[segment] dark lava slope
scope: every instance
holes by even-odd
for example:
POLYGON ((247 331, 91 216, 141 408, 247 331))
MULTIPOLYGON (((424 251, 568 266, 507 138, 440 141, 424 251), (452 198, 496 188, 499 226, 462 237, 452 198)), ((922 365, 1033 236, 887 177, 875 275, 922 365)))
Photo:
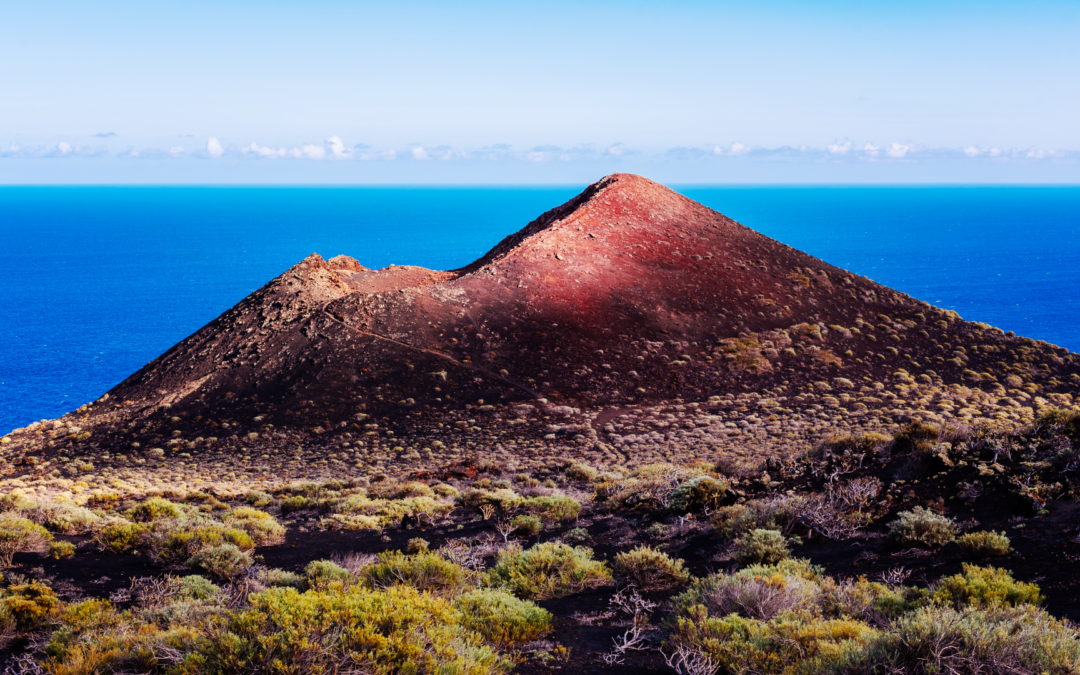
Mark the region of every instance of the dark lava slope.
POLYGON ((134 414, 152 414, 167 403, 174 409, 257 410, 278 427, 309 427, 314 421, 286 411, 316 405, 320 424, 353 422, 357 413, 390 417, 485 400, 490 405, 545 397, 553 404, 589 408, 714 395, 843 378, 855 382, 896 379, 1000 389, 1025 386, 1030 394, 1075 391, 1078 368, 1067 351, 972 323, 781 244, 643 177, 619 174, 602 179, 565 204, 546 213, 469 266, 449 273, 404 266, 371 271, 344 255, 326 260, 313 254, 111 390, 110 404, 124 402, 134 414))

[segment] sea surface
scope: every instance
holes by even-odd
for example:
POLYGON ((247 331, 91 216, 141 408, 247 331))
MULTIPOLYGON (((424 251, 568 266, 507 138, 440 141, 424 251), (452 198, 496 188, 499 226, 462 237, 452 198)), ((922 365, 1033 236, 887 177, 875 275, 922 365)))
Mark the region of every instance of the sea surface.
MULTIPOLYGON (((574 196, 583 186, 556 187, 394 188, 374 187, 0 187, 0 434, 38 419, 53 418, 90 401, 313 251, 328 257, 344 253, 375 269, 394 263, 449 270, 467 264, 543 212, 574 196)), ((679 191, 767 235, 837 265, 977 321, 981 321, 1078 351, 1080 342, 1080 187, 684 187, 679 191)))

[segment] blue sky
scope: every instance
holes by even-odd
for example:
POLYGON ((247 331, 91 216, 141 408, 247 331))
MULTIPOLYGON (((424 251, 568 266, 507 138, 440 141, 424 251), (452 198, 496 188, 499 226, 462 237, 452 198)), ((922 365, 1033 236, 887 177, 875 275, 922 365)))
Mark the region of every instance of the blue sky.
POLYGON ((634 171, 668 182, 732 183, 821 182, 1080 182, 1080 2, 569 3, 277 2, 2 2, 0 12, 0 183, 308 183, 582 182, 613 171, 634 171))

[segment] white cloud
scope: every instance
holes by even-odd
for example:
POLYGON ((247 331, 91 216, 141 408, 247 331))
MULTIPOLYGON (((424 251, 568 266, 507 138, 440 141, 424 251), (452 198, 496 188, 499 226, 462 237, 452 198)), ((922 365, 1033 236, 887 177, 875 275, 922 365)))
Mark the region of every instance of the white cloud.
POLYGON ((208 139, 206 146, 206 151, 207 155, 213 158, 219 158, 224 154, 224 150, 220 142, 217 138, 212 137, 208 139))
POLYGON ((178 157, 182 155, 186 151, 182 146, 177 146, 170 148, 169 153, 174 157, 178 157))
POLYGON ((874 157, 878 156, 880 148, 879 148, 871 143, 867 142, 862 150, 868 155, 874 157))
POLYGON ((982 152, 980 149, 974 146, 970 146, 966 148, 963 151, 966 156, 971 157, 978 157, 982 152))
POLYGON ((339 136, 335 135, 326 139, 326 143, 330 150, 332 159, 347 159, 352 157, 352 150, 346 149, 342 140, 339 136))
POLYGON ((890 148, 886 150, 886 155, 893 158, 902 158, 914 148, 910 145, 893 142, 890 148))
POLYGON ((714 146, 712 152, 717 155, 740 156, 750 152, 750 148, 747 146, 739 142, 734 142, 729 149, 725 150, 722 146, 718 145, 714 146))
POLYGON ((827 147, 828 152, 834 155, 846 155, 852 149, 853 145, 851 141, 847 141, 842 144, 829 144, 827 147))
POLYGON ((246 155, 250 153, 260 157, 273 158, 286 157, 290 152, 284 148, 275 149, 270 147, 261 146, 254 142, 247 146, 241 147, 241 152, 246 155))
POLYGON ((310 144, 306 144, 299 148, 295 148, 291 150, 291 155, 295 158, 316 160, 320 160, 326 158, 326 150, 321 146, 310 144))
POLYGON ((411 148, 411 152, 413 159, 418 160, 425 160, 430 159, 423 147, 419 146, 411 148))
POLYGON ((64 141, 62 141, 57 144, 56 148, 57 152, 61 155, 66 155, 72 152, 73 148, 70 144, 64 141))

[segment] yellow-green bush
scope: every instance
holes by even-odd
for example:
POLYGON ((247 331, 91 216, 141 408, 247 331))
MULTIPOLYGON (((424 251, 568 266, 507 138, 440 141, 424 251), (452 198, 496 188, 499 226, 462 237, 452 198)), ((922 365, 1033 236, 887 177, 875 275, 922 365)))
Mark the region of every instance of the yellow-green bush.
POLYGON ((428 541, 422 538, 416 537, 418 538, 412 538, 408 541, 405 552, 410 555, 422 553, 428 553, 430 549, 430 545, 428 541))
POLYGON ((775 564, 789 557, 789 550, 784 536, 779 531, 768 529, 755 529, 743 535, 735 541, 735 554, 738 561, 744 564, 763 564, 770 565, 775 564))
POLYGON ((718 479, 708 476, 697 476, 682 483, 673 491, 670 497, 669 508, 676 513, 698 512, 707 508, 712 509, 717 508, 729 489, 729 485, 718 479))
POLYGON ((530 642, 537 639, 550 629, 551 614, 527 600, 521 600, 508 593, 492 589, 478 589, 460 596, 454 601, 455 608, 462 614, 462 624, 467 628, 481 635, 488 641, 503 647, 530 642))
POLYGON ((956 534, 956 526, 953 521, 920 506, 916 506, 910 511, 903 511, 898 514, 898 519, 888 524, 890 536, 902 546, 916 546, 932 548, 944 545, 954 541, 956 534))
POLYGON ((467 574, 464 569, 436 553, 423 553, 410 556, 398 551, 379 553, 376 562, 363 568, 360 572, 361 577, 373 588, 385 588, 399 583, 421 590, 439 593, 452 593, 461 589, 467 583, 467 574))
POLYGON ((232 543, 221 543, 212 545, 200 547, 185 563, 190 568, 203 570, 215 577, 226 580, 234 578, 253 564, 252 557, 232 543))
POLYGON ((129 509, 125 514, 129 519, 135 522, 153 522, 161 518, 178 518, 182 513, 179 506, 166 499, 159 497, 153 497, 129 509))
POLYGON ((232 544, 245 554, 255 548, 255 543, 246 531, 213 522, 203 522, 196 524, 179 523, 177 527, 153 531, 150 545, 151 553, 159 562, 183 562, 189 559, 203 548, 216 547, 225 544, 232 544))
POLYGON ((684 585, 689 581, 690 575, 684 568, 684 562, 680 559, 673 559, 665 553, 647 546, 640 546, 630 551, 618 553, 615 557, 613 566, 615 574, 643 590, 667 588, 684 585))
POLYGON ((48 544, 54 538, 44 527, 28 519, 9 512, 0 514, 0 568, 10 567, 15 554, 21 552, 44 552, 48 544))
POLYGON ((61 626, 53 634, 45 649, 44 671, 50 675, 102 675, 108 673, 170 673, 196 675, 202 656, 194 653, 205 639, 193 623, 183 621, 167 622, 165 627, 131 614, 117 612, 107 600, 92 599, 68 606, 61 616, 61 626), (180 663, 173 660, 172 655, 180 655, 180 663))
POLYGON ((435 520, 443 518, 454 509, 454 505, 440 502, 430 497, 411 497, 400 499, 371 499, 361 493, 348 497, 336 506, 338 513, 330 517, 328 521, 338 523, 347 529, 374 529, 365 526, 371 522, 358 517, 363 516, 374 518, 380 527, 386 527, 398 524, 406 517, 412 518, 422 516, 435 520), (341 519, 334 516, 346 516, 341 519))
POLYGON ((244 501, 254 508, 262 508, 271 505, 274 500, 273 496, 265 492, 259 491, 252 491, 245 494, 244 501))
POLYGON ((567 466, 564 471, 565 476, 572 480, 590 482, 597 477, 598 471, 593 467, 575 462, 567 466))
POLYGON ((581 504, 576 500, 568 496, 559 495, 555 496, 545 496, 526 498, 519 507, 530 514, 538 516, 546 522, 561 521, 576 518, 581 514, 581 504))
POLYGON ((49 544, 46 553, 47 556, 57 560, 65 558, 70 558, 74 556, 76 548, 74 544, 66 541, 54 541, 49 544))
POLYGON ((592 558, 592 549, 585 547, 573 547, 557 542, 539 543, 524 551, 513 546, 500 552, 497 562, 488 573, 488 583, 493 586, 504 586, 520 597, 536 600, 563 597, 610 581, 612 577, 607 565, 592 558))
POLYGON ((1037 584, 1018 582, 1005 569, 989 567, 984 568, 964 563, 962 573, 941 579, 933 595, 933 601, 946 604, 985 606, 1028 604, 1037 604, 1043 600, 1037 584))
POLYGON ((144 523, 133 523, 124 521, 111 523, 100 529, 95 535, 95 540, 103 550, 113 553, 124 553, 132 551, 140 547, 148 541, 151 527, 144 523))
POLYGON ((321 527, 338 528, 348 530, 381 530, 382 526, 380 520, 374 516, 349 514, 332 514, 321 523, 321 527))
POLYGON ((199 672, 209 675, 231 675, 238 672, 279 673, 338 673, 342 663, 363 665, 364 671, 373 675, 396 675, 404 673, 457 673, 471 675, 493 675, 510 671, 513 662, 483 643, 483 637, 461 625, 461 614, 454 609, 451 601, 400 584, 377 591, 359 586, 301 593, 292 588, 279 588, 252 595, 250 609, 230 615, 224 627, 229 639, 208 642, 199 656, 199 672))
POLYGON ((54 620, 62 607, 62 603, 50 587, 39 581, 11 585, 0 594, 0 602, 4 607, 5 613, 13 618, 16 628, 22 632, 35 630, 54 620))
POLYGON ((435 497, 435 491, 425 484, 420 482, 407 482, 400 488, 394 496, 397 499, 417 497, 435 497))
POLYGON ((294 512, 317 508, 317 502, 301 495, 295 495, 283 499, 280 506, 282 516, 287 515, 294 512))
POLYGON ((804 498, 796 496, 777 496, 719 508, 712 518, 711 523, 718 535, 725 539, 732 540, 758 529, 776 530, 785 534, 791 533, 798 523, 804 507, 804 498))
POLYGON ((957 538, 956 542, 967 552, 978 557, 1001 556, 1009 554, 1012 550, 1009 538, 1003 533, 998 533, 991 531, 981 531, 965 534, 957 538))
POLYGON ((450 485, 442 483, 431 486, 435 494, 441 497, 456 499, 461 495, 460 491, 456 488, 450 485))
POLYGON ((84 534, 93 530, 100 520, 99 516, 89 509, 67 502, 51 502, 49 503, 34 503, 30 507, 22 509, 22 515, 44 526, 48 529, 57 533, 71 535, 84 534))
POLYGON ((669 641, 675 647, 683 646, 703 654, 727 672, 752 673, 763 675, 815 675, 821 673, 842 672, 878 635, 878 631, 864 623, 847 619, 823 619, 812 615, 784 614, 767 621, 751 620, 735 614, 719 617, 712 616, 704 606, 698 605, 689 609, 685 616, 677 619, 669 641))
POLYGON ((695 580, 685 592, 671 599, 676 616, 688 616, 692 608, 699 605, 705 607, 711 616, 725 616, 733 613, 749 619, 767 621, 785 612, 816 607, 822 595, 820 584, 823 580, 821 570, 804 560, 785 560, 775 565, 753 565, 739 570, 733 574, 717 573, 695 580))
POLYGON ((325 560, 318 560, 308 563, 304 570, 307 580, 307 587, 316 590, 325 590, 333 584, 349 584, 355 581, 355 577, 347 570, 331 561, 325 560))
POLYGON ((543 529, 543 524, 538 516, 531 515, 520 514, 511 519, 510 524, 513 528, 514 534, 523 537, 537 536, 543 529))
POLYGON ((224 518, 225 524, 231 527, 239 528, 247 532, 256 546, 278 543, 284 540, 286 530, 272 515, 254 508, 243 506, 230 511, 224 518))
POLYGON ((888 632, 879 633, 853 662, 849 672, 932 673, 985 673, 990 674, 1023 673, 1071 674, 1080 672, 1080 643, 1077 639, 1075 626, 1052 617, 1033 605, 997 606, 974 610, 930 605, 894 620, 888 632))

